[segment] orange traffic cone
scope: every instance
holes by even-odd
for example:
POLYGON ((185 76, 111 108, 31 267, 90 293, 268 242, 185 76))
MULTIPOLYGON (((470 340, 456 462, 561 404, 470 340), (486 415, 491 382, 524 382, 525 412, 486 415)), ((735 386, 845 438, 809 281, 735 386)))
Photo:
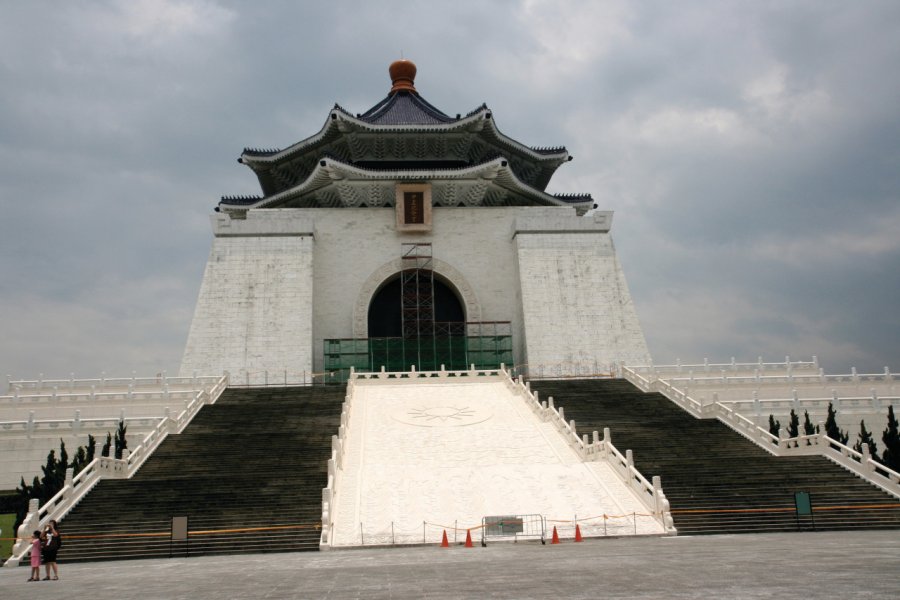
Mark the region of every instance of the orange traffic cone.
POLYGON ((442 541, 440 545, 442 547, 449 548, 448 538, 447 535, 446 530, 444 530, 443 533, 442 541))
POLYGON ((465 543, 465 547, 468 548, 472 548, 473 546, 470 530, 467 530, 467 534, 465 543))
POLYGON ((560 541, 556 527, 555 525, 553 528, 552 539, 551 544, 560 544, 560 541))
POLYGON ((583 540, 582 535, 580 531, 580 527, 577 523, 576 526, 575 533, 575 537, 574 541, 577 542, 582 542, 583 540))

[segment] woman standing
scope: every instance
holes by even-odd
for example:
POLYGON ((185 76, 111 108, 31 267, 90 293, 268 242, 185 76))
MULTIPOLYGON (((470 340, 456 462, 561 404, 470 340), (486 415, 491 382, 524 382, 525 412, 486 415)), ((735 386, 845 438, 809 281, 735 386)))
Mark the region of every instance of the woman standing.
POLYGON ((58 529, 58 525, 55 520, 51 520, 46 527, 44 533, 46 539, 41 552, 46 571, 46 576, 43 580, 58 580, 57 555, 58 550, 61 544, 61 537, 58 529), (51 579, 51 567, 53 572, 53 576, 51 579))

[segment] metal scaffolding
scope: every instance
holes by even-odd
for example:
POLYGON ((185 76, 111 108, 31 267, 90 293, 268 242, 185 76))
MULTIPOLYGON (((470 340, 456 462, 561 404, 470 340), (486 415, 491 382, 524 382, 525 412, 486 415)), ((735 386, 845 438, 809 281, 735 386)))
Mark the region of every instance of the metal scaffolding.
POLYGON ((449 370, 464 370, 473 366, 479 369, 497 368, 501 364, 513 365, 511 322, 436 322, 432 247, 430 243, 406 243, 402 245, 401 292, 401 336, 360 339, 324 339, 325 369, 338 380, 345 381, 351 366, 359 371, 377 371, 383 367, 389 371, 407 371, 414 364, 419 371, 434 371, 443 367, 449 370))
POLYGON ((420 366, 433 363, 436 351, 433 343, 435 330, 434 279, 432 265, 432 245, 428 243, 402 243, 401 301, 402 337, 404 341, 404 355, 420 366))

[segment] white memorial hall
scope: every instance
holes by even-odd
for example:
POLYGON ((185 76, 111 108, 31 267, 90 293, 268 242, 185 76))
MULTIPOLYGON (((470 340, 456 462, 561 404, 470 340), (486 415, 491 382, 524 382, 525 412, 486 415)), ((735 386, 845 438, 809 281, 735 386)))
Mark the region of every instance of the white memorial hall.
MULTIPOLYGON (((656 364, 651 358, 611 233, 614 215, 581 190, 560 194, 547 191, 557 170, 573 158, 564 147, 533 147, 504 135, 487 104, 464 114, 448 114, 429 103, 415 85, 416 65, 403 59, 391 64, 389 93, 368 110, 356 113, 334 104, 319 131, 283 149, 245 148, 238 160, 259 179, 259 196, 222 197, 211 216, 212 244, 178 374, 12 379, 0 401, 0 500, 18 510, 18 539, 5 565, 28 564, 30 532, 56 519, 67 537, 61 562, 422 544, 558 543, 605 537, 900 528, 900 449, 893 450, 900 399, 892 372, 826 374, 815 358, 656 364), (63 443, 69 456, 48 476, 45 462, 63 443), (873 439, 856 439, 861 420, 873 439)), ((564 167, 553 183, 564 186, 564 167)))

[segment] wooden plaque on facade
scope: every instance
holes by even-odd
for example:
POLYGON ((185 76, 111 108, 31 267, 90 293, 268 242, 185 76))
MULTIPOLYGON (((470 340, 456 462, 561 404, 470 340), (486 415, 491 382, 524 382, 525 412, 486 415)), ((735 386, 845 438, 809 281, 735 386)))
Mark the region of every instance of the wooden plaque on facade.
POLYGON ((432 207, 431 184, 396 184, 395 201, 397 224, 397 231, 404 231, 415 232, 432 231, 432 207))

